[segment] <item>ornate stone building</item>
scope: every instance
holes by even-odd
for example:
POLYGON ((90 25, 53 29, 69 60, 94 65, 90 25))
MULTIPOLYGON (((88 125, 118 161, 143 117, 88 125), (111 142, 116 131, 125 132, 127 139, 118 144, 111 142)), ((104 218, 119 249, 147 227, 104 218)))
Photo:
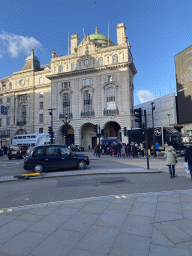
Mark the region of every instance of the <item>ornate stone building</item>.
POLYGON ((134 65, 129 43, 127 41, 124 23, 119 23, 116 28, 117 32, 117 44, 115 44, 106 36, 99 33, 97 27, 94 34, 85 36, 80 45, 77 33, 71 36, 71 55, 60 56, 53 51, 51 61, 49 65, 41 66, 33 50, 31 55, 27 57, 24 67, 19 71, 14 73, 9 77, 1 79, 0 97, 1 105, 8 106, 8 115, 0 115, 0 130, 2 139, 6 135, 8 140, 12 139, 15 134, 24 133, 34 133, 47 132, 50 124, 49 108, 54 108, 53 113, 53 130, 56 143, 78 144, 86 148, 94 146, 97 140, 93 127, 94 124, 98 124, 104 131, 104 137, 119 137, 123 142, 127 141, 122 132, 124 127, 130 127, 134 120, 133 111, 134 104, 133 99, 134 90, 133 81, 134 76, 137 72, 134 65), (67 125, 63 122, 66 115, 71 122, 67 125))

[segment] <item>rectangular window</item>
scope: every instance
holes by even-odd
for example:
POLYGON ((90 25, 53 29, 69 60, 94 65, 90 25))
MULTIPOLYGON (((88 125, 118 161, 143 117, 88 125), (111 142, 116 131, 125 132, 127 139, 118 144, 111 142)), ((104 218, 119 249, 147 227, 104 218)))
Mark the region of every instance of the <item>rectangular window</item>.
POLYGON ((10 124, 10 118, 8 116, 6 120, 6 125, 9 126, 10 124))
POLYGON ((2 125, 2 118, 0 118, 0 128, 2 125))
POLYGON ((44 97, 44 92, 40 92, 39 97, 42 98, 44 97))
POLYGON ((113 63, 117 63, 118 61, 118 55, 114 55, 113 58, 113 63))
POLYGON ((58 72, 63 72, 63 66, 61 64, 58 68, 58 72))
POLYGON ((66 82, 62 82, 62 89, 70 88, 70 82, 68 81, 66 82))
POLYGON ((10 137, 10 130, 7 130, 7 136, 10 137))
POLYGON ((76 63, 71 63, 71 70, 76 70, 76 63))
POLYGON ((98 66, 103 65, 103 58, 99 58, 98 61, 98 65, 100 65, 98 66))
POLYGON ((39 79, 39 83, 42 84, 43 82, 43 78, 42 77, 39 79))
POLYGON ((7 97, 7 103, 10 103, 10 97, 7 97))
POLYGON ((43 128, 39 128, 39 134, 42 133, 43 133, 43 128))
POLYGON ((92 79, 90 78, 86 79, 83 79, 83 86, 92 85, 92 79))
POLYGON ((27 95, 20 95, 19 97, 19 101, 24 102, 28 101, 27 100, 27 95))
POLYGON ((43 123, 43 114, 39 114, 39 123, 43 123))
POLYGON ((39 102, 39 109, 43 109, 43 102, 39 102))

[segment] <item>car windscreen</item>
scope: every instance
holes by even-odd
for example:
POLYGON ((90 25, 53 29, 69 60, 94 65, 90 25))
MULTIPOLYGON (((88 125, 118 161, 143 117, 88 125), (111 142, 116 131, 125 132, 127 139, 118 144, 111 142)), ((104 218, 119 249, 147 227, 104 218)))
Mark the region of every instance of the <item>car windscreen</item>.
POLYGON ((20 150, 20 147, 16 146, 11 146, 10 149, 10 151, 16 151, 20 150))

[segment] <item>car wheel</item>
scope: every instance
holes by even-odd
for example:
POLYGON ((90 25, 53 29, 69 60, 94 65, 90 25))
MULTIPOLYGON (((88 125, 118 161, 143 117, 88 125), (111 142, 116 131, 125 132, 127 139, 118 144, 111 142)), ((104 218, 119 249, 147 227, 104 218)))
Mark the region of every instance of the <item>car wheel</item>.
POLYGON ((85 161, 81 160, 82 161, 79 161, 78 165, 78 169, 81 170, 85 169, 86 168, 86 164, 85 161))
POLYGON ((33 172, 43 172, 44 168, 42 164, 35 164, 33 167, 33 172))

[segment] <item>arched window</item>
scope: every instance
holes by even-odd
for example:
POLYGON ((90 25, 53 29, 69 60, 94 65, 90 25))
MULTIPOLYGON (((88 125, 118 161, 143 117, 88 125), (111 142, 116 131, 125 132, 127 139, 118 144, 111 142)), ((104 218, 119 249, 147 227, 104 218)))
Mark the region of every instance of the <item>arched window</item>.
POLYGON ((115 94, 115 89, 111 87, 107 89, 106 92, 106 98, 107 110, 109 110, 116 109, 116 105, 115 94))
POLYGON ((88 113, 87 114, 91 115, 92 109, 92 99, 91 95, 89 91, 85 91, 84 94, 84 113, 88 113))
POLYGON ((64 116, 66 113, 69 117, 70 115, 70 94, 69 93, 65 93, 64 95, 63 93, 63 112, 64 116))

